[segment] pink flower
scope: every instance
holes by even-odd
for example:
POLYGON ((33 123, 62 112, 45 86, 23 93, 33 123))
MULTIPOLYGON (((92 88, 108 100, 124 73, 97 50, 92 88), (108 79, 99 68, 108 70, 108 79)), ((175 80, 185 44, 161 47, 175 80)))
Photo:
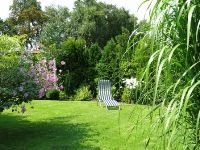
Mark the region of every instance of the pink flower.
POLYGON ((59 79, 54 75, 49 75, 48 81, 52 83, 54 83, 59 79))
POLYGON ((61 61, 61 65, 65 65, 66 64, 65 61, 61 61))
POLYGON ((49 60, 48 65, 50 66, 54 66, 55 62, 54 60, 49 60))
POLYGON ((39 90, 39 98, 42 98, 44 96, 45 92, 43 88, 39 90))
MULTIPOLYGON (((41 98, 45 95, 45 91, 47 91, 49 89, 58 89, 57 84, 58 78, 56 74, 56 70, 57 70, 56 66, 56 62, 55 59, 50 60, 46 61, 45 59, 43 60, 41 60, 30 68, 30 76, 32 77, 36 84, 37 84, 42 87, 41 88, 38 93, 39 98, 41 98)), ((63 65, 66 63, 63 61, 60 63, 63 65)))
POLYGON ((64 86, 62 85, 58 88, 61 90, 65 89, 64 88, 64 86))
POLYGON ((40 61, 39 62, 40 65, 45 65, 46 64, 46 60, 42 60, 40 61))
POLYGON ((52 72, 53 71, 56 72, 57 70, 57 68, 53 68, 52 72))

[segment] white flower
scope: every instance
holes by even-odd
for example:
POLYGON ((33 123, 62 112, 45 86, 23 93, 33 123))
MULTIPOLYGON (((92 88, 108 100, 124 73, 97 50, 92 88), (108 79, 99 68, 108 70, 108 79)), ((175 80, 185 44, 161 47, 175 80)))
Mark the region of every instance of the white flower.
POLYGON ((136 78, 131 77, 130 79, 125 79, 124 82, 125 83, 127 88, 132 89, 136 88, 138 86, 138 82, 136 78))

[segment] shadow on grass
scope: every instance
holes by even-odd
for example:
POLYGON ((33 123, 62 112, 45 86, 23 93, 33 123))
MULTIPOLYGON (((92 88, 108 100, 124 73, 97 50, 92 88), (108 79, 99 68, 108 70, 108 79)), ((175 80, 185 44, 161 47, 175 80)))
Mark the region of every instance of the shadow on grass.
POLYGON ((109 105, 108 110, 122 110, 119 105, 119 107, 114 106, 110 106, 109 105))
POLYGON ((16 116, 6 115, 0 114, 0 150, 27 150, 31 149, 38 150, 100 150, 100 148, 91 143, 99 143, 94 137, 98 137, 98 133, 91 131, 89 124, 85 123, 79 124, 81 123, 70 123, 70 119, 71 119, 77 116, 67 117, 63 117, 53 118, 49 120, 40 122, 31 122, 27 120, 25 116, 16 116))

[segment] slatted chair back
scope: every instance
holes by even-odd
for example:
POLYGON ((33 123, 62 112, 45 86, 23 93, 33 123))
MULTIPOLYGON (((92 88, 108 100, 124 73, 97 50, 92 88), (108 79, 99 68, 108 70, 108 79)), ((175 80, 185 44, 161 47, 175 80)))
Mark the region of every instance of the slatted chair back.
POLYGON ((110 100, 113 99, 112 96, 111 89, 111 85, 109 80, 100 80, 98 83, 98 99, 102 101, 106 100, 110 100))
POLYGON ((101 102, 103 102, 105 105, 107 109, 111 107, 118 107, 119 111, 120 109, 119 103, 115 100, 113 99, 111 91, 111 84, 109 80, 100 80, 98 83, 98 98, 100 106, 101 106, 101 102))

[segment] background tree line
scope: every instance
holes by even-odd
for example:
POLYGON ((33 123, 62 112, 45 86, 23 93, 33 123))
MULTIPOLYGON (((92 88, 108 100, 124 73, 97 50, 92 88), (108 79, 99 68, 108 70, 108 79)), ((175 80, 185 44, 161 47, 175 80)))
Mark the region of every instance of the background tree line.
POLYGON ((113 90, 115 98, 120 99, 123 91, 122 85, 123 87, 122 78, 129 78, 133 75, 137 75, 136 71, 138 67, 137 62, 133 63, 138 52, 132 50, 134 48, 126 49, 131 43, 139 41, 143 35, 137 36, 135 35, 141 31, 146 31, 148 27, 147 23, 144 21, 138 22, 137 17, 136 17, 123 8, 117 8, 116 6, 107 4, 93 0, 76 0, 74 4, 74 8, 71 12, 67 7, 57 6, 50 6, 42 10, 40 3, 35 0, 13 0, 13 3, 10 8, 10 16, 5 20, 0 19, 0 33, 11 36, 18 35, 25 35, 25 45, 26 49, 34 48, 35 44, 40 43, 40 53, 45 57, 49 59, 56 59, 58 71, 62 69, 62 73, 58 72, 60 74, 59 83, 64 85, 66 95, 70 96, 73 95, 78 88, 87 85, 92 92, 94 98, 96 94, 97 83, 99 79, 110 79, 113 85, 113 90), (137 28, 137 32, 131 36, 132 41, 130 38, 130 34, 137 28), (59 62, 65 61, 66 65, 62 66, 59 62), (124 70, 128 70, 125 73, 124 70))

